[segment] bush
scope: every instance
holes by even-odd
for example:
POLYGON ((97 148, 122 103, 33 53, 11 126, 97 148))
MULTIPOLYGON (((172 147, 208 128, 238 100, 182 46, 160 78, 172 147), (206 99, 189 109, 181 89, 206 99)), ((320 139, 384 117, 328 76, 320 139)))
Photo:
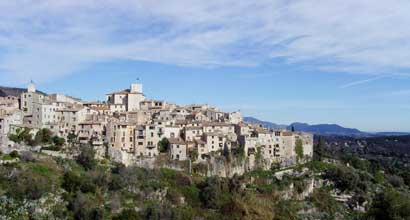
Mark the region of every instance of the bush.
POLYGON ((16 197, 21 199, 25 198, 29 199, 34 200, 38 199, 46 193, 51 191, 53 187, 52 188, 53 181, 45 175, 42 175, 36 172, 32 172, 27 170, 28 171, 22 171, 14 177, 13 182, 15 182, 15 188, 10 191, 11 194, 16 197))
POLYGON ((295 152, 297 156, 297 158, 298 160, 303 158, 304 154, 303 143, 301 139, 297 139, 295 145, 295 152))
POLYGON ((73 209, 74 219, 84 220, 91 219, 96 220, 100 220, 104 219, 104 210, 98 206, 94 200, 95 200, 95 198, 91 198, 91 196, 86 194, 78 193, 77 194, 76 198, 74 201, 72 205, 73 209))
POLYGON ((168 139, 166 138, 164 138, 158 142, 158 148, 159 152, 163 153, 167 152, 169 148, 169 144, 170 144, 168 139))
POLYGON ((322 188, 320 189, 316 189, 311 195, 309 199, 314 205, 318 210, 326 215, 328 219, 333 219, 335 218, 335 214, 338 210, 339 209, 337 201, 334 199, 328 191, 322 188))
POLYGON ((394 175, 392 175, 388 177, 388 180, 390 184, 394 187, 398 188, 404 185, 404 181, 403 178, 399 177, 401 176, 394 175))
POLYGON ((41 150, 56 151, 60 151, 61 149, 61 147, 56 145, 52 146, 42 147, 41 150))
POLYGON ((19 157, 19 153, 15 150, 13 150, 13 151, 9 153, 10 157, 14 158, 18 158, 19 157))
POLYGON ((44 144, 48 144, 52 143, 52 133, 49 129, 45 128, 44 128, 42 129, 41 129, 36 133, 35 138, 36 143, 44 144))
POLYGON ((173 220, 191 220, 195 218, 195 213, 193 209, 189 207, 179 207, 172 209, 172 213, 171 218, 173 220))
POLYGON ((22 152, 20 157, 22 161, 30 162, 34 162, 35 160, 33 153, 29 151, 25 151, 23 152, 22 152))
POLYGON ((55 146, 61 147, 62 146, 65 144, 65 139, 61 137, 59 137, 56 135, 54 136, 53 136, 52 140, 55 146))
POLYGON ((210 177, 205 180, 200 187, 200 194, 199 194, 201 202, 202 202, 204 207, 212 209, 217 209, 223 207, 225 203, 229 202, 230 197, 229 188, 227 182, 224 181, 218 177, 210 177))
POLYGON ((141 218, 138 213, 133 209, 125 209, 118 215, 113 217, 112 220, 140 220, 141 218))
POLYGON ((96 159, 95 158, 95 153, 94 148, 93 150, 91 146, 83 146, 81 149, 81 153, 77 156, 76 161, 81 165, 87 170, 90 170, 94 168, 97 163, 96 159))
POLYGON ((410 196, 407 194, 401 193, 393 189, 388 189, 383 192, 378 194, 373 200, 374 201, 370 209, 366 215, 364 219, 381 220, 393 220, 410 219, 410 196))
POLYGON ((71 171, 69 171, 64 174, 62 186, 67 192, 75 192, 79 190, 81 186, 82 182, 82 180, 80 176, 75 173, 71 171))

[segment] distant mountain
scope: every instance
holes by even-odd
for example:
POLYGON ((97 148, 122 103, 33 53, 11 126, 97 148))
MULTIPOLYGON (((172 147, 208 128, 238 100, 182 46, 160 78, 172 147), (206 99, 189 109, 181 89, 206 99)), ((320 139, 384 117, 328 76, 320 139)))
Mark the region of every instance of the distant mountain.
MULTIPOLYGON (((12 96, 19 97, 22 93, 27 92, 27 89, 23 88, 6 87, 0 86, 0 97, 12 96)), ((36 92, 46 95, 44 92, 38 91, 36 92)))
POLYGON ((256 118, 252 117, 245 117, 242 119, 246 122, 257 123, 269 129, 287 129, 291 131, 292 127, 297 131, 301 131, 313 133, 317 135, 322 135, 329 136, 333 135, 340 136, 353 136, 358 137, 379 136, 376 134, 372 134, 364 132, 354 128, 346 128, 336 124, 320 124, 312 125, 305 123, 300 123, 296 122, 289 125, 282 125, 270 122, 260 120, 256 118))
POLYGON ((410 132, 375 132, 377 133, 370 133, 375 135, 373 136, 402 136, 409 135, 410 133, 410 132))
POLYGON ((243 120, 246 122, 261 124, 264 127, 270 129, 283 129, 287 128, 287 125, 283 125, 277 124, 271 122, 263 121, 253 117, 243 117, 243 120))
POLYGON ((295 122, 297 123, 293 123, 287 127, 288 131, 292 129, 292 127, 297 131, 301 131, 310 132, 319 135, 330 135, 349 136, 369 136, 369 134, 367 133, 354 128, 346 128, 336 124, 322 124, 310 125, 306 123, 301 123, 295 122))

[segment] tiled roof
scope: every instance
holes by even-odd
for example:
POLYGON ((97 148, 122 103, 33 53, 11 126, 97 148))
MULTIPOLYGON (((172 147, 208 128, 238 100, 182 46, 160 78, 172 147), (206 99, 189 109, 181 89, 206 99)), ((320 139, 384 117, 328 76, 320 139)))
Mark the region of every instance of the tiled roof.
POLYGON ((186 144, 182 139, 176 138, 170 138, 168 139, 170 144, 182 144, 182 145, 186 144))

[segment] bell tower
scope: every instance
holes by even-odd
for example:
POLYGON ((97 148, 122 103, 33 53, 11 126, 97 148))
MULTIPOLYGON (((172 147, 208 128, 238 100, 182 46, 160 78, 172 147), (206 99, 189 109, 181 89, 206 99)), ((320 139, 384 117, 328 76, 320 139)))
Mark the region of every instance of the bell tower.
POLYGON ((142 93, 142 84, 139 79, 139 77, 136 81, 136 82, 131 84, 130 93, 142 93))
POLYGON ((31 80, 29 84, 28 83, 27 92, 31 93, 35 93, 36 91, 36 87, 33 81, 31 80))

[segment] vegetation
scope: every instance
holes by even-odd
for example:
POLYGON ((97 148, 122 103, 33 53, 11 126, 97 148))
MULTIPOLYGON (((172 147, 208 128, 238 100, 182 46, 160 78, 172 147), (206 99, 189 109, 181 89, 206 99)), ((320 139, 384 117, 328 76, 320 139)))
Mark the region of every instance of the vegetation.
POLYGON ((295 145, 295 152, 297 156, 297 158, 298 160, 303 159, 304 152, 303 151, 303 143, 301 139, 297 139, 295 145))
POLYGON ((14 134, 10 134, 8 137, 10 140, 16 143, 25 143, 30 145, 34 145, 32 137, 32 135, 29 128, 17 128, 14 134))
MULTIPOLYGON (((79 155, 73 160, 56 158, 27 152, 6 154, 2 157, 17 158, 21 159, 0 167, 0 219, 112 219, 116 220, 135 219, 197 220, 228 219, 240 220, 329 219, 364 220, 393 219, 410 219, 410 190, 408 169, 402 168, 403 160, 398 158, 396 163, 384 167, 384 162, 368 159, 349 152, 329 152, 327 143, 323 141, 321 150, 315 149, 315 160, 286 169, 275 168, 271 170, 254 170, 241 176, 235 175, 229 178, 199 176, 195 171, 207 169, 203 164, 194 164, 194 172, 192 176, 185 172, 162 168, 152 169, 121 165, 107 161, 103 163, 95 159, 95 151, 90 147, 81 145, 79 155), (311 189, 313 182, 316 187, 311 189)), ((57 145, 57 141, 51 136, 51 146, 57 145)), ((240 152, 230 155, 236 157, 240 152)))
POLYGON ((158 148, 159 152, 164 153, 168 152, 170 143, 169 144, 169 140, 166 138, 161 139, 158 143, 158 148))
POLYGON ((49 129, 45 128, 42 128, 36 133, 35 138, 36 143, 47 144, 51 144, 53 140, 52 137, 52 133, 49 129))

